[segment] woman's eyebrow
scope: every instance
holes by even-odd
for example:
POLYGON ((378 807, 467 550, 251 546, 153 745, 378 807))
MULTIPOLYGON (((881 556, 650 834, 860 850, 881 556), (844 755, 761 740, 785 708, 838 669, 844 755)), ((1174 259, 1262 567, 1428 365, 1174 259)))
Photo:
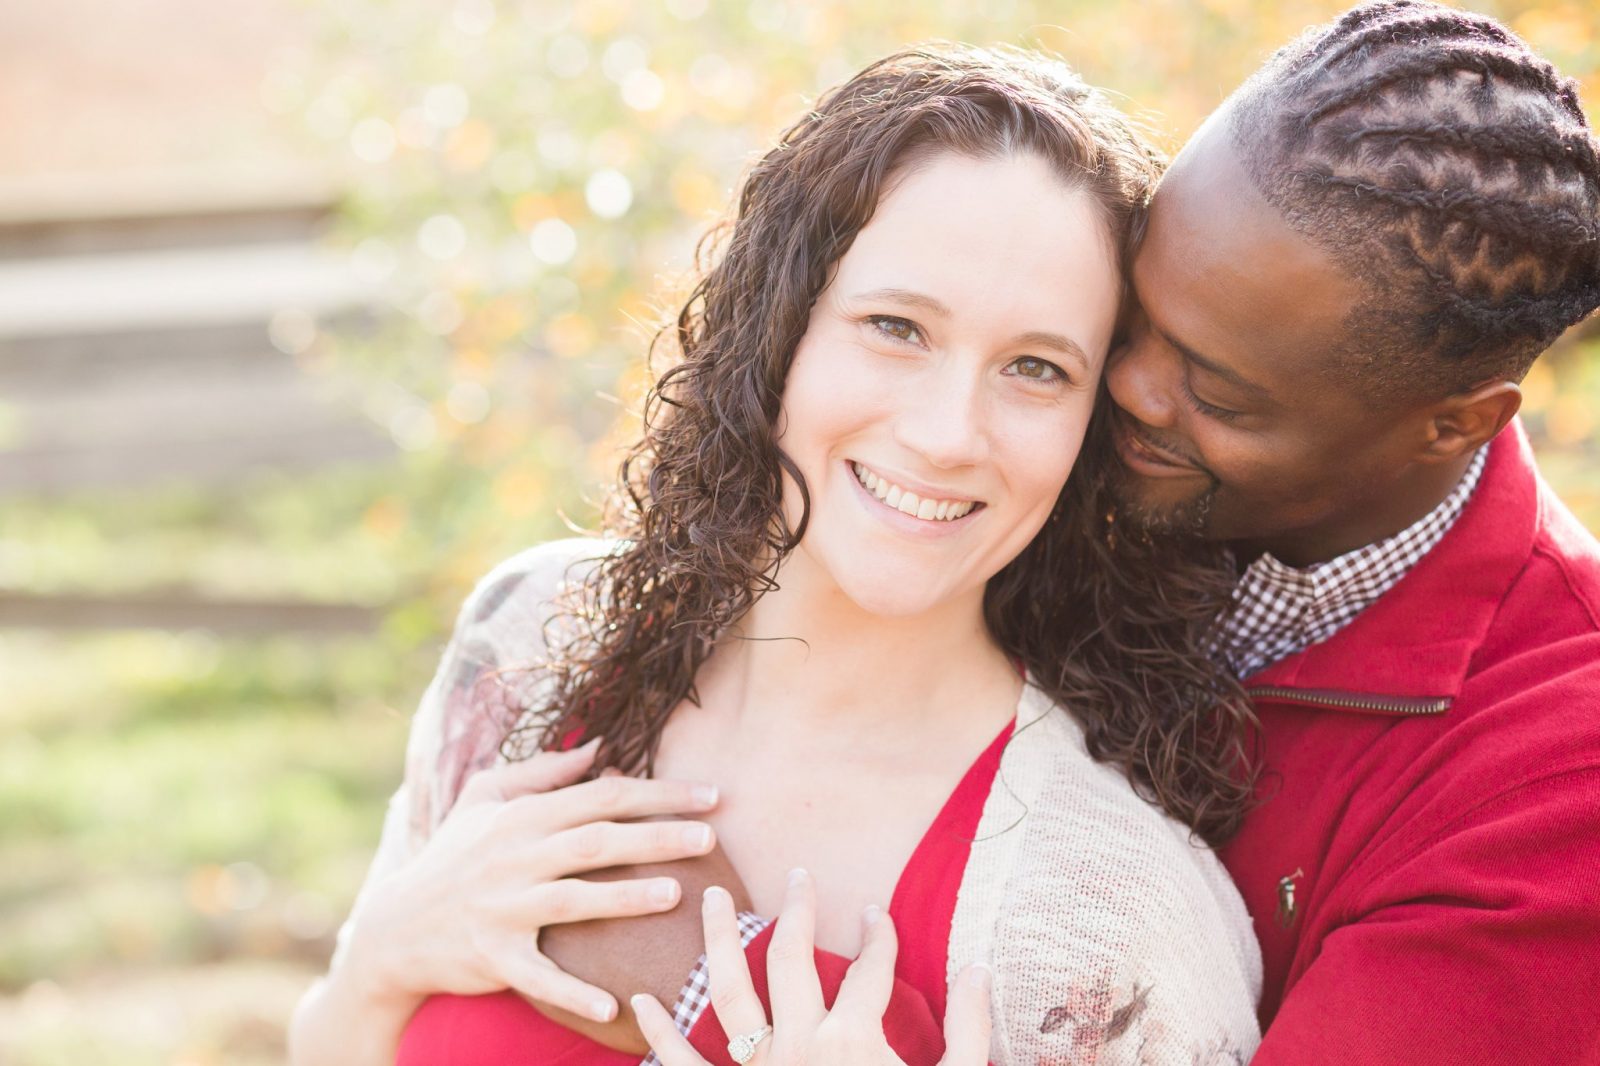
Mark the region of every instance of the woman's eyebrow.
POLYGON ((1059 355, 1065 355, 1078 361, 1085 370, 1090 368, 1091 362, 1081 346, 1069 338, 1059 334, 1045 331, 1029 331, 1016 337, 1013 343, 1019 346, 1043 348, 1049 349, 1059 355))
POLYGON ((948 307, 932 296, 911 290, 893 287, 884 287, 857 294, 853 299, 865 301, 881 300, 919 308, 942 317, 948 317, 951 313, 948 307))

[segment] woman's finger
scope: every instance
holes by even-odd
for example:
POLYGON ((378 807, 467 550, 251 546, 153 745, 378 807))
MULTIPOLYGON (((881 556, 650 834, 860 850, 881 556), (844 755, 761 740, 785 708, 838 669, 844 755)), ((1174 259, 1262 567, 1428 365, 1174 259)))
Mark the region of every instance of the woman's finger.
POLYGON ((661 821, 632 823, 598 822, 555 833, 528 852, 527 876, 541 880, 616 866, 670 861, 704 855, 714 848, 715 836, 710 826, 702 822, 661 821))
POLYGON ((729 1038, 757 1031, 768 1022, 764 1007, 753 988, 733 900, 728 891, 717 885, 706 889, 703 898, 702 913, 712 1006, 729 1038))
POLYGON ((618 821, 655 816, 698 812, 712 809, 717 803, 717 788, 711 784, 618 776, 605 776, 534 796, 527 796, 507 803, 506 815, 523 831, 543 835, 597 821, 618 821))
POLYGON ((486 802, 502 802, 531 793, 540 793, 574 784, 582 779, 592 765, 600 743, 598 736, 580 747, 561 752, 540 752, 527 759, 498 765, 478 771, 469 777, 458 798, 457 805, 486 802))
POLYGON ((802 1040, 816 1029, 826 1014, 814 953, 815 903, 814 887, 806 871, 797 868, 790 873, 784 904, 768 947, 768 976, 775 1032, 802 1040))
POLYGON ((981 1066, 988 1061, 991 1025, 990 991, 991 987, 991 972, 983 964, 972 964, 962 970, 953 983, 948 997, 944 1025, 946 1051, 939 1066, 981 1066))
POLYGON ((510 917, 515 924, 532 930, 551 925, 601 919, 639 916, 671 910, 680 901, 681 887, 674 878, 661 877, 605 882, 566 878, 534 885, 520 895, 510 917))
POLYGON ((844 1015, 863 1023, 874 1022, 880 1023, 891 999, 894 983, 894 969, 898 946, 896 930, 889 915, 876 906, 870 906, 863 914, 863 947, 846 972, 833 1006, 834 1016, 844 1015))
POLYGON ((652 996, 642 993, 633 996, 630 1001, 639 1029, 663 1066, 710 1066, 678 1031, 670 1013, 652 996))
POLYGON ((586 1018, 608 1023, 617 1016, 618 1006, 615 998, 602 989, 584 982, 561 969, 536 949, 534 934, 528 934, 526 950, 508 949, 494 961, 500 976, 507 986, 531 1000, 563 1009, 586 1018))

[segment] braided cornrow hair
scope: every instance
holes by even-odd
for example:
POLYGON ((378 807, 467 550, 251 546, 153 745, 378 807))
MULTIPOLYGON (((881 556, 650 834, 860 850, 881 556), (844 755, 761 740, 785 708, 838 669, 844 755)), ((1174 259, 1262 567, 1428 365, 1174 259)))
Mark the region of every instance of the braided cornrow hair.
POLYGON ((1328 250, 1354 276, 1365 282, 1369 296, 1352 312, 1347 369, 1356 369, 1373 393, 1402 399, 1448 394, 1491 379, 1520 380, 1538 353, 1600 303, 1600 157, 1573 84, 1494 19, 1420 0, 1379 0, 1354 8, 1333 24, 1313 30, 1281 50, 1234 96, 1228 129, 1258 188, 1294 228, 1328 250))

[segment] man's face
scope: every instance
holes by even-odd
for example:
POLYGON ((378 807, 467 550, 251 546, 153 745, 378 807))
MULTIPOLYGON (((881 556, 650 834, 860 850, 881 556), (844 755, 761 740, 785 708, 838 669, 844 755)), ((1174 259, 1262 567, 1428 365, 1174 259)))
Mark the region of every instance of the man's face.
POLYGON ((1177 159, 1155 197, 1146 236, 1132 270, 1139 305, 1127 343, 1107 366, 1107 385, 1117 407, 1118 448, 1126 468, 1120 492, 1126 516, 1149 527, 1191 531, 1272 551, 1289 561, 1327 556, 1365 542, 1361 530, 1394 503, 1384 497, 1410 461, 1417 423, 1343 376, 1331 374, 1361 288, 1322 250, 1292 230, 1255 189, 1230 143, 1223 119, 1215 115, 1177 159))

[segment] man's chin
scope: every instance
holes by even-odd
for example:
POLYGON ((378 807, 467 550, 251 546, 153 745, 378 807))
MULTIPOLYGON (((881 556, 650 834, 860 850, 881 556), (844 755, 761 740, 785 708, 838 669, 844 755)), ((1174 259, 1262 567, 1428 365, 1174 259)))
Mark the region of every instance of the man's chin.
POLYGON ((1216 494, 1216 484, 1209 485, 1197 494, 1174 498, 1158 491, 1149 482, 1124 468, 1111 484, 1117 506, 1117 522, 1151 536, 1210 539, 1212 535, 1212 512, 1216 494))

